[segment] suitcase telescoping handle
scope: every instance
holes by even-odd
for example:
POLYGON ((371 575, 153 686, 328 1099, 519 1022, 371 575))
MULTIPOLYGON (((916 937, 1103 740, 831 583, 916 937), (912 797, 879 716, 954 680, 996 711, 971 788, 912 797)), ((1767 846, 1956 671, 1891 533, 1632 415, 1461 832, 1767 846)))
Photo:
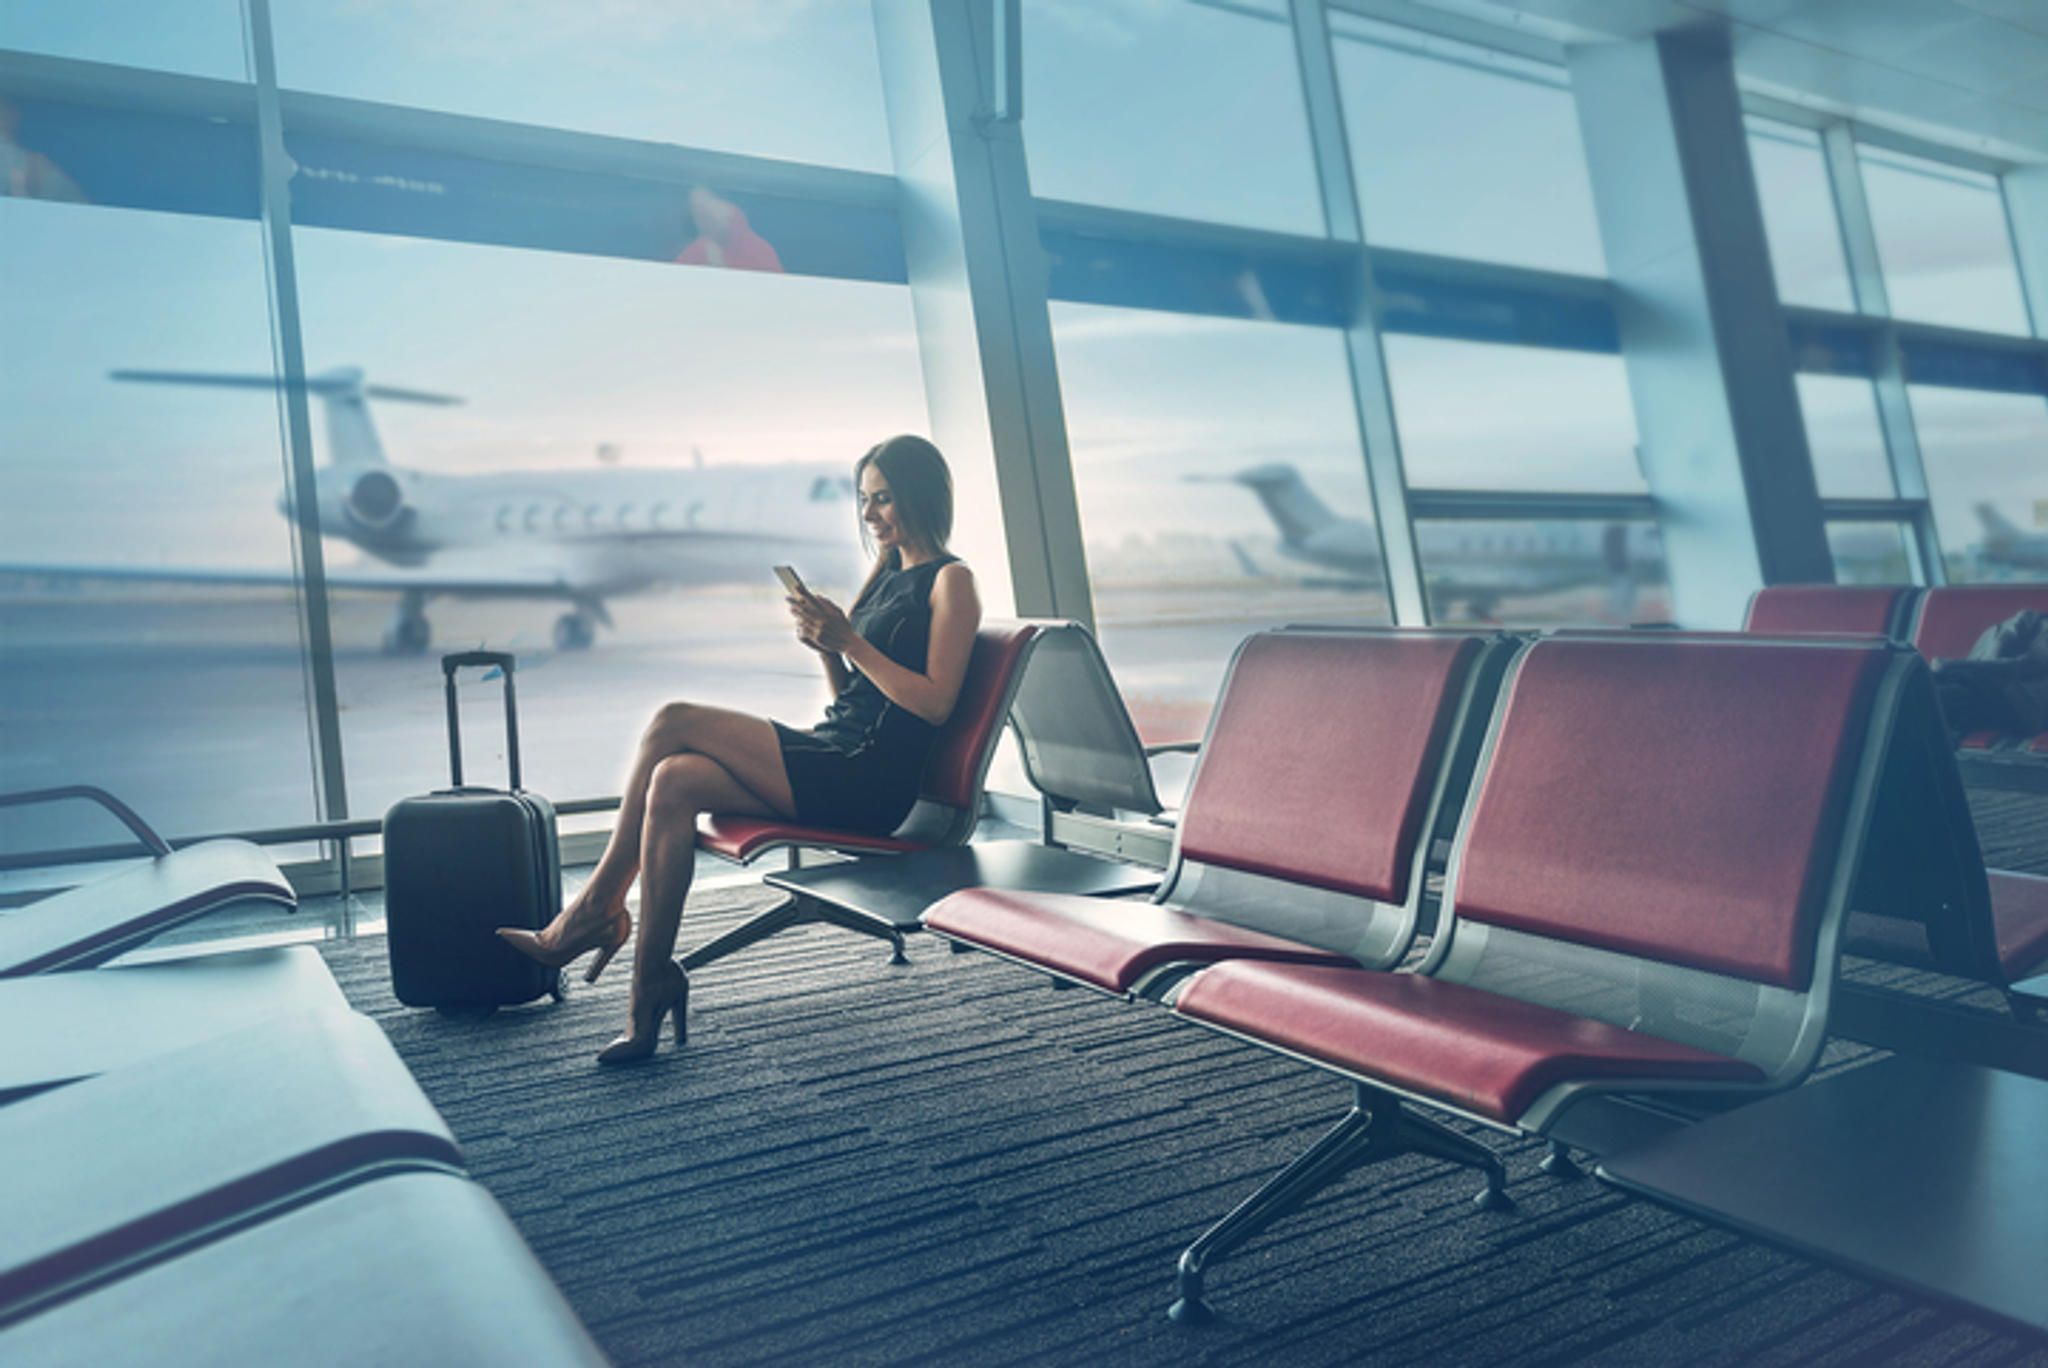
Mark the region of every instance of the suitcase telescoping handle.
POLYGON ((507 749, 510 789, 517 792, 521 787, 521 780, 514 682, 514 656, 509 653, 478 650, 445 655, 441 661, 444 676, 452 781, 458 789, 463 783, 455 675, 460 668, 475 666, 497 666, 503 677, 507 735, 507 749))

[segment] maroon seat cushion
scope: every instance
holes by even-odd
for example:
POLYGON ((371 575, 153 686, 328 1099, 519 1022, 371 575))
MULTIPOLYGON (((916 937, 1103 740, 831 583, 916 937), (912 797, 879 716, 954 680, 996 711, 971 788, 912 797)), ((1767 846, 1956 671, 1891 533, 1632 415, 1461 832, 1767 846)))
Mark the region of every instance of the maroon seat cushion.
POLYGON ((726 814, 707 814, 699 819, 698 848, 743 864, 766 850, 792 846, 816 849, 896 853, 922 849, 922 845, 883 835, 870 835, 802 825, 792 821, 726 814))
POLYGON ((1182 857, 1398 904, 1406 899, 1413 852, 1464 679, 1481 648, 1481 638, 1464 633, 1266 633, 1250 639, 1235 663, 1202 754, 1180 825, 1182 857))
POLYGON ((1747 640, 1652 640, 1544 640, 1530 648, 1516 677, 1470 821, 1455 892, 1458 917, 1796 989, 1809 983, 1825 881, 1846 808, 1848 782, 1865 740, 1876 683, 1893 656, 1884 646, 1806 645, 1747 640))
POLYGON ((1991 895, 1994 927, 1999 961, 2009 982, 2027 977, 2048 959, 2048 877, 2000 870, 1986 870, 1991 895))
POLYGON ((925 912, 926 928, 1115 992, 1125 992, 1152 968, 1175 962, 1208 962, 1243 957, 1354 967, 1356 962, 1338 954, 1150 903, 1104 900, 1077 895, 1028 893, 977 887, 952 894, 925 912))
POLYGON ((1945 586, 1927 590, 1923 595, 1912 643, 1929 660, 1966 657, 1984 631, 2025 609, 2048 613, 2048 582, 2041 583, 1945 586))
POLYGON ((1888 632, 1901 596, 1915 592, 1911 586, 1877 586, 1822 584, 1789 584, 1770 586, 1756 592, 1750 604, 1744 631, 1761 634, 1844 634, 1882 636, 1888 632))
POLYGON ((1767 1077, 1754 1064, 1467 986, 1417 975, 1299 965, 1229 961, 1203 971, 1186 984, 1175 1011, 1336 1067, 1347 1073, 1383 1082, 1510 1125, 1549 1087, 1572 1080, 1764 1083, 1767 1077))

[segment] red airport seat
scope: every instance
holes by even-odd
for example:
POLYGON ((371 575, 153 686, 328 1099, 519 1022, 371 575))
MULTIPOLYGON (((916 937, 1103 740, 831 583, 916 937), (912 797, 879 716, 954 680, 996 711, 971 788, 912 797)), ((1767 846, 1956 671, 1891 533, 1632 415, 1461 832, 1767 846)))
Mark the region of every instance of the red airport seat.
POLYGON ((1506 1132, 1545 1135, 1579 1102, 1613 1092, 1737 1096, 1787 1087, 1808 1072, 1824 1040, 1842 923, 1875 805, 1887 744, 1903 708, 1933 709, 1926 668, 1909 650, 1880 644, 1644 638, 1548 638, 1529 647, 1512 674, 1453 861, 1445 921, 1416 975, 1230 959, 1193 975, 1171 997, 1179 1015, 1344 1075, 1354 1083, 1354 1107, 1331 1133, 1194 1243, 1181 1257, 1176 1319, 1202 1319, 1204 1270, 1217 1258, 1352 1168, 1403 1153, 1422 1152, 1483 1169, 1482 1205, 1506 1206, 1501 1162, 1489 1148, 1411 1109, 1416 1103, 1506 1132))
POLYGON ((1964 658, 1986 630, 2024 610, 2048 613, 2048 582, 1955 585, 1932 588, 1922 593, 1911 633, 1912 644, 1928 661, 1964 658))
POLYGON ((1464 741, 1480 726, 1514 641, 1498 635, 1459 632, 1286 630, 1256 634, 1239 648, 1200 752, 1167 878, 1150 907, 990 889, 966 889, 934 905, 924 917, 930 931, 1070 981, 1118 995, 1154 995, 1194 967, 1226 958, 1251 957, 1330 965, 1397 963, 1426 924, 1424 871, 1429 844, 1462 795, 1464 778, 1450 760, 1476 751, 1464 741))
POLYGON ((1909 585, 1844 585, 1830 584, 1775 584, 1758 590, 1750 600, 1744 631, 1756 634, 1798 636, 1821 634, 1842 634, 1905 639, 1920 589, 1909 585))
MULTIPOLYGON (((744 865, 769 850, 810 848, 852 854, 900 854, 966 844, 978 823, 985 775, 1041 630, 1057 624, 1027 620, 990 620, 979 629, 958 700, 928 759, 919 800, 895 833, 879 835, 814 827, 787 820, 712 814, 700 819, 699 848, 744 865)), ((904 964, 902 934, 892 921, 844 911, 811 899, 793 896, 682 957, 686 970, 702 966, 794 925, 821 920, 891 941, 893 962, 904 964)))
POLYGON ((0 807, 23 806, 81 798, 101 805, 125 824, 152 854, 146 864, 49 896, 0 917, 0 978, 84 969, 103 964, 169 929, 239 902, 262 901, 294 910, 297 897, 271 857, 250 842, 230 839, 210 840, 174 850, 130 808, 103 790, 86 785, 0 795, 0 807))

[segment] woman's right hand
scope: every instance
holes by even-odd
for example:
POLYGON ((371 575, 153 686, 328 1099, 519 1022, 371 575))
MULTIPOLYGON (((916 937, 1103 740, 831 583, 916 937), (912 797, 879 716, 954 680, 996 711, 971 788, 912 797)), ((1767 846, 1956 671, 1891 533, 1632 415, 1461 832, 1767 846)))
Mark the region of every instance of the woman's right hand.
POLYGON ((819 635, 824 620, 815 607, 816 600, 806 601, 810 596, 800 591, 788 595, 785 600, 790 615, 795 625, 797 637, 801 644, 820 655, 829 657, 837 654, 836 650, 824 644, 819 635))

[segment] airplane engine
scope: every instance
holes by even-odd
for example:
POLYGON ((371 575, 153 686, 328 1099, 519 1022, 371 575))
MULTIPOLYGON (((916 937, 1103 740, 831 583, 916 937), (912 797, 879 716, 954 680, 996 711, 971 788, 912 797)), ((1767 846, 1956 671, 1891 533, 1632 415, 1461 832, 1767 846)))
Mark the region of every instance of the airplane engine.
POLYGON ((344 500, 345 511, 351 523, 368 532, 389 532, 397 529, 408 519, 409 511, 402 486, 396 476, 387 469, 378 468, 362 472, 350 484, 344 500))

